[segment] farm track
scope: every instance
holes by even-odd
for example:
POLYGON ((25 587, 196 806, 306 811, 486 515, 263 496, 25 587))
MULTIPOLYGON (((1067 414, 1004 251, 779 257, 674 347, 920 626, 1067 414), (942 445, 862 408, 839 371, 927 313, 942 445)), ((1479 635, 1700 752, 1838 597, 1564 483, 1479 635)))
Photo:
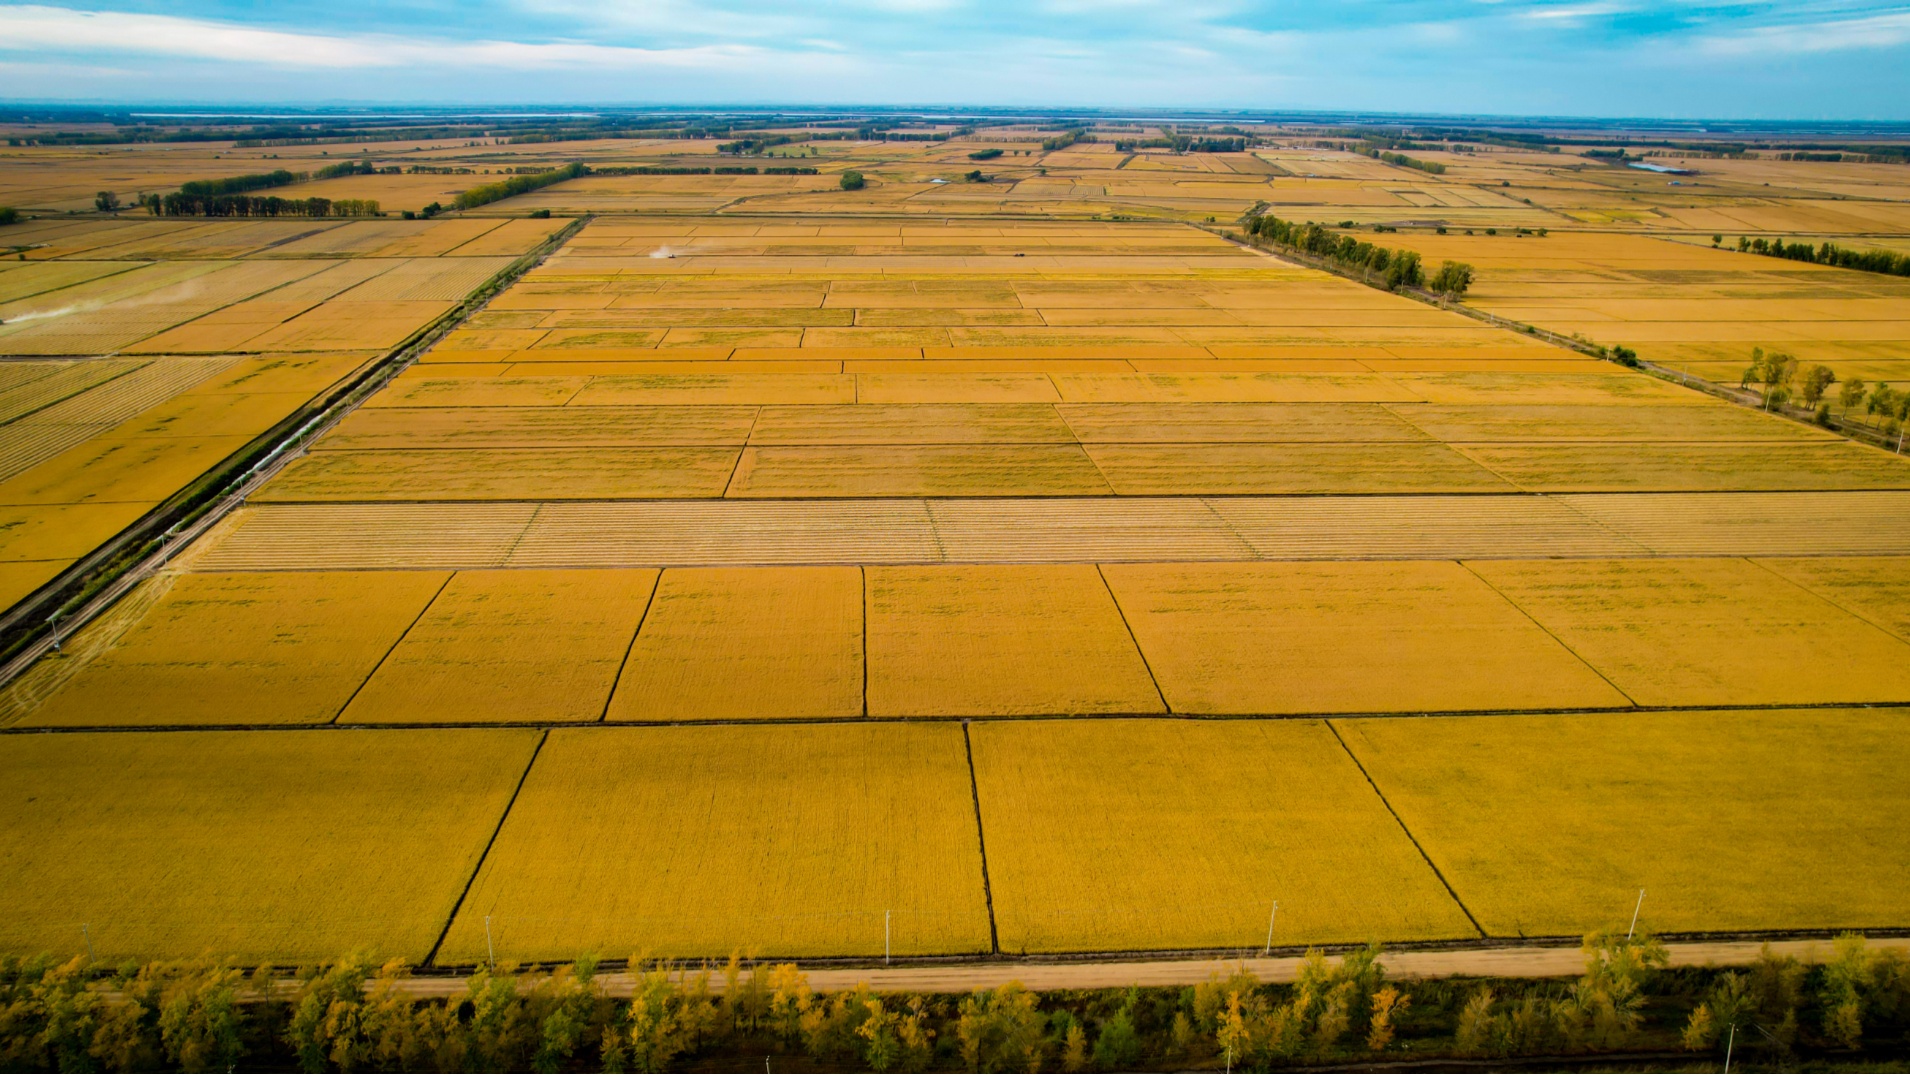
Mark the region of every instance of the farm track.
MULTIPOLYGON (((956 962, 911 960, 899 965, 854 965, 804 964, 810 986, 820 992, 847 991, 865 983, 878 992, 961 993, 1015 982, 1038 991, 1187 986, 1244 968, 1266 983, 1289 983, 1296 980, 1305 956, 1283 952, 1279 956, 1244 953, 1232 956, 1204 954, 1181 959, 1109 956, 1043 959, 980 959, 956 962)), ((1382 958, 1389 977, 1396 979, 1483 978, 1567 978, 1583 973, 1586 958, 1577 943, 1543 942, 1515 945, 1489 940, 1477 946, 1389 949, 1382 958)), ((1775 954, 1818 959, 1829 952, 1829 937, 1805 939, 1712 939, 1667 943, 1671 967, 1721 967, 1749 965, 1768 947, 1775 954)), ((454 966, 395 981, 396 990, 418 998, 441 998, 464 994, 472 968, 454 966)), ((610 997, 632 995, 637 979, 619 959, 595 979, 610 997)), ((677 965, 677 974, 696 973, 704 964, 677 965)), ((712 973, 709 987, 716 993, 724 991, 721 977, 712 973)), ((298 988, 295 981, 279 986, 288 992, 298 988)), ((1874 937, 1873 945, 1891 945, 1874 937)))

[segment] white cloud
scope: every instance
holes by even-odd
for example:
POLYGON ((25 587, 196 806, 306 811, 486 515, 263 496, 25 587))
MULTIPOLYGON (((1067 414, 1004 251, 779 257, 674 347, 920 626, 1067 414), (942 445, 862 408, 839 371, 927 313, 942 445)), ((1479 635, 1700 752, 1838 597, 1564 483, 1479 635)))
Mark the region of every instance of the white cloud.
POLYGON ((636 69, 731 69, 761 61, 764 50, 752 45, 718 44, 678 48, 640 48, 568 43, 526 43, 503 41, 435 41, 377 35, 341 36, 268 30, 173 16, 76 11, 57 7, 25 5, 0 7, 0 50, 71 53, 117 53, 281 67, 331 69, 414 67, 505 68, 519 70, 586 67, 636 69))
POLYGON ((1762 54, 1813 53, 1861 49, 1893 48, 1910 42, 1910 12, 1895 12, 1868 17, 1823 21, 1815 23, 1763 26, 1732 33, 1707 35, 1694 42, 1701 51, 1714 56, 1742 56, 1762 54))

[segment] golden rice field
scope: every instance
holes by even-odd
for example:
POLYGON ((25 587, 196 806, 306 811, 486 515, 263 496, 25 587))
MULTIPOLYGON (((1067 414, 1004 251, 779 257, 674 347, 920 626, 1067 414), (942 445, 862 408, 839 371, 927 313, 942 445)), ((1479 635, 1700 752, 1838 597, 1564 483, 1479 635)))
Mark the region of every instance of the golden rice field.
POLYGON ((1906 894, 1899 880, 1908 865, 1900 839, 1907 804, 1898 791, 1905 750, 1896 724, 1903 711, 1764 710, 1748 712, 1684 712, 1613 717, 1435 718, 1402 721, 1360 720, 1339 723, 1349 748, 1486 931, 1497 936, 1565 935, 1626 917, 1644 888, 1643 922, 1661 931, 1871 928, 1904 918, 1906 894))
POLYGON ((215 951, 243 961, 326 959, 357 945, 420 961, 433 945, 533 752, 536 731, 158 733, 7 736, 0 744, 9 784, 0 826, 0 888, 13 911, 0 929, 0 945, 9 950, 83 950, 89 936, 97 956, 110 960, 167 952, 189 957, 215 951))
POLYGON ((552 731, 445 941, 444 958, 467 963, 485 957, 487 917, 492 941, 507 958, 536 957, 551 950, 713 954, 735 950, 800 956, 883 953, 886 914, 894 953, 979 952, 989 949, 989 920, 981 885, 982 866, 959 725, 865 724, 762 728, 581 729, 552 731))
MULTIPOLYGON (((1712 233, 1888 244, 1910 236, 1910 187, 1891 166, 1699 158, 1697 187, 1563 151, 1422 152, 1438 175, 1290 137, 1238 154, 1019 143, 987 183, 958 183, 979 140, 942 142, 815 142, 817 175, 598 174, 438 219, 183 220, 86 211, 129 161, 33 146, 0 149, 0 202, 31 210, 1 237, 0 307, 0 605, 17 603, 286 419, 376 365, 578 214, 594 218, 289 460, 234 513, 0 692, 0 873, 0 949, 298 962, 356 949, 445 965, 600 956, 906 957, 1261 949, 1319 944, 1568 937, 1625 920, 1643 887, 1642 926, 1669 933, 1906 928, 1903 759, 1894 725, 1910 708, 1910 459, 1236 243, 1220 235, 1252 207, 1477 268, 1465 305, 1732 384, 1756 345, 1870 380, 1906 377, 1910 296, 1899 279, 1709 248, 1712 233)), ((708 165, 713 141, 621 139, 550 146, 424 142, 361 147, 380 162, 472 169, 342 177, 308 185, 325 197, 447 202, 496 168, 708 165)), ((206 146, 152 144, 145 190, 221 173, 206 146)), ((317 148, 285 146, 288 168, 323 165, 317 148)))

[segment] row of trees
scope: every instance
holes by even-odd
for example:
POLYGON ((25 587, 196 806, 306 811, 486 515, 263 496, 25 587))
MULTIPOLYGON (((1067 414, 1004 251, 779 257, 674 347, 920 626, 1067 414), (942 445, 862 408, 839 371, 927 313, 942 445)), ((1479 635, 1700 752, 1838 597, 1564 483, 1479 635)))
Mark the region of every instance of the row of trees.
POLYGON ((1373 149, 1368 151, 1369 156, 1391 165, 1418 170, 1432 174, 1444 174, 1447 169, 1443 163, 1428 161, 1411 157, 1401 153, 1373 149))
MULTIPOLYGON (((289 198, 241 194, 219 195, 198 195, 176 192, 163 195, 141 195, 138 204, 155 216, 260 217, 360 217, 381 215, 380 202, 366 199, 289 198)), ((95 201, 103 208, 108 208, 103 198, 95 201)), ((117 208, 117 198, 110 208, 117 208)))
POLYGON ((814 167, 776 166, 612 166, 590 169, 590 174, 609 175, 784 175, 817 175, 818 169, 814 167))
POLYGON ((1732 1050, 1765 1064, 1795 1065, 1798 1051, 1855 1050, 1910 1027, 1910 961, 1900 949, 1873 949, 1857 934, 1840 937, 1821 966, 1766 951, 1747 971, 1670 970, 1662 944, 1613 930, 1585 937, 1586 971, 1576 980, 1388 981, 1377 945, 1333 960, 1311 950, 1291 984, 1264 984, 1243 967, 1192 987, 1034 992, 1014 983, 961 995, 878 994, 866 986, 819 994, 796 965, 727 965, 677 973, 633 958, 628 998, 610 998, 591 958, 547 972, 479 969, 450 997, 421 999, 404 964, 352 957, 288 977, 222 965, 148 964, 101 973, 80 958, 0 961, 0 1070, 230 1070, 236 1066, 351 1071, 577 1070, 660 1071, 676 1066, 718 1067, 775 1056, 837 1070, 1083 1071, 1165 1066, 1273 1070, 1304 1064, 1612 1053, 1681 1047, 1696 1055, 1732 1050))
POLYGON ((1775 409, 1796 400, 1814 411, 1820 424, 1830 425, 1832 405, 1827 393, 1833 384, 1838 386, 1837 400, 1839 418, 1845 422, 1862 421, 1886 437, 1901 434, 1910 419, 1910 391, 1899 390, 1884 382, 1872 384, 1854 377, 1840 382, 1832 369, 1820 363, 1806 366, 1790 353, 1753 348, 1751 359, 1740 380, 1741 390, 1759 386, 1764 409, 1775 409))
MULTIPOLYGON (((1737 244, 1739 251, 1889 275, 1910 276, 1910 256, 1883 250, 1851 250, 1827 241, 1816 246, 1806 242, 1787 243, 1781 239, 1750 238, 1741 236, 1737 244)), ((1714 246, 1720 237, 1714 236, 1714 246)))
POLYGON ((282 168, 269 173, 258 173, 208 180, 189 181, 181 185, 179 194, 191 197, 212 197, 246 193, 251 191, 286 186, 307 180, 310 176, 306 173, 295 173, 282 168))
POLYGON ((1472 281, 1473 268, 1464 263, 1446 261, 1428 282, 1418 253, 1410 250, 1393 250, 1344 235, 1312 222, 1302 224, 1281 219, 1270 214, 1260 213, 1249 217, 1245 223, 1248 234, 1258 240, 1325 258, 1345 270, 1359 274, 1369 282, 1394 290, 1404 287, 1429 287, 1455 299, 1462 296, 1472 281))
POLYGON ((472 208, 546 187, 553 184, 587 175, 590 171, 582 162, 573 162, 561 168, 529 175, 518 175, 503 181, 477 186, 461 192, 454 200, 453 207, 460 210, 472 208))

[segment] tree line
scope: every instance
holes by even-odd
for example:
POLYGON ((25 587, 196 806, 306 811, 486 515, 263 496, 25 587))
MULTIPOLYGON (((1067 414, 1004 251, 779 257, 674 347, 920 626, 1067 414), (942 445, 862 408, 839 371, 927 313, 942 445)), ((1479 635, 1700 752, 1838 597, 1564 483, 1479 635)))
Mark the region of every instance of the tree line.
POLYGON ((1472 282, 1473 268, 1466 263, 1446 261, 1428 281, 1418 253, 1407 249, 1397 251, 1341 234, 1313 222, 1297 223, 1260 212, 1247 218, 1246 227, 1249 236, 1269 244, 1303 252, 1328 260, 1345 271, 1360 275, 1366 281, 1393 291, 1403 287, 1427 287, 1454 299, 1461 298, 1472 282))
POLYGON ((1368 156, 1391 165, 1413 169, 1433 174, 1444 174, 1447 169, 1444 164, 1411 157, 1401 153, 1373 149, 1368 151, 1368 156))
POLYGON ((1114 144, 1118 152, 1131 152, 1137 149, 1156 148, 1170 149, 1177 153, 1197 152, 1206 153, 1232 153, 1244 151, 1252 142, 1249 137, 1198 137, 1187 135, 1173 135, 1146 139, 1116 140, 1114 144))
POLYGON ((814 167, 780 166, 713 166, 609 166, 589 169, 589 173, 599 175, 758 175, 818 175, 818 169, 814 167))
POLYGON ((836 1070, 1084 1071, 1226 1066, 1229 1070, 1283 1070, 1291 1066, 1684 1050, 1697 1059, 1725 1052, 1773 1067, 1899 1040, 1910 1023, 1910 961, 1900 949, 1872 949, 1860 934, 1837 937, 1828 961, 1814 966, 1769 950, 1746 970, 1670 969, 1660 942, 1611 930, 1584 938, 1585 971, 1577 980, 1389 980, 1377 945, 1334 959, 1310 949, 1291 984, 1263 984, 1243 966, 1190 987, 1031 991, 1014 982, 965 994, 876 993, 866 983, 837 993, 818 993, 797 965, 728 963, 681 972, 633 957, 629 998, 608 997, 594 958, 547 970, 478 968, 451 997, 422 999, 406 988, 410 967, 356 956, 284 975, 267 965, 249 973, 223 963, 133 963, 111 968, 47 956, 0 960, 0 1068, 11 1071, 302 1069, 306 1071, 602 1070, 612 1072, 726 1067, 770 1057, 836 1070))
POLYGON ((383 215, 378 201, 365 199, 288 198, 239 194, 221 195, 194 195, 177 192, 163 195, 149 194, 140 196, 138 204, 155 216, 260 217, 368 217, 383 215))
POLYGON ((188 181, 180 186, 179 194, 191 197, 212 197, 246 193, 252 191, 286 186, 305 181, 310 178, 308 173, 295 173, 282 168, 269 173, 258 173, 207 180, 188 181))
POLYGON ((530 175, 519 175, 500 182, 481 185, 462 192, 454 199, 454 209, 468 209, 532 191, 560 182, 588 175, 590 170, 581 162, 573 162, 565 167, 530 175))
POLYGON ((1739 251, 1862 271, 1891 275, 1910 276, 1910 255, 1901 255, 1885 250, 1851 250, 1827 241, 1816 247, 1807 242, 1787 243, 1781 239, 1752 238, 1740 236, 1737 246, 1739 251))
POLYGON ((1831 385, 1838 385, 1837 403, 1842 421, 1861 420, 1885 437, 1902 434, 1906 422, 1910 422, 1910 391, 1899 390, 1884 382, 1870 384, 1857 377, 1840 382, 1832 368, 1820 363, 1806 367, 1791 353, 1753 348, 1750 363, 1740 379, 1740 389, 1758 385, 1765 410, 1775 409, 1799 398, 1821 425, 1831 425, 1831 402, 1827 395, 1831 385), (1854 418, 1861 412, 1863 419, 1854 418))

